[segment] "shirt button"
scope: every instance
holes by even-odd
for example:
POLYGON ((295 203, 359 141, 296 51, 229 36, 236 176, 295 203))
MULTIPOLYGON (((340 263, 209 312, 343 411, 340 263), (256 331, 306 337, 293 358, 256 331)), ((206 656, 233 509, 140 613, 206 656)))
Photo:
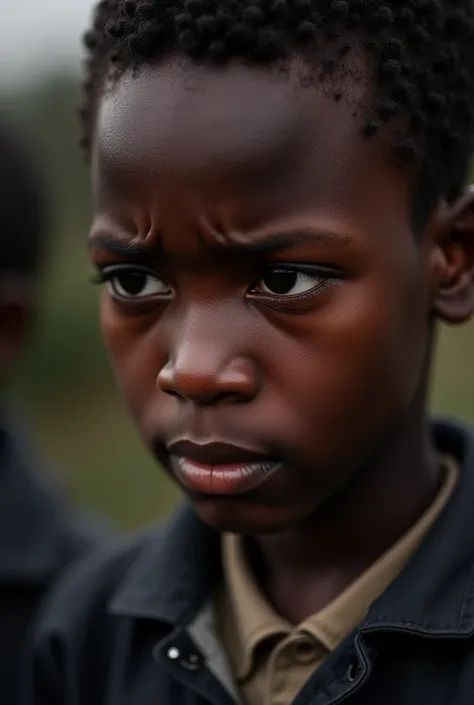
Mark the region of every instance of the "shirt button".
POLYGON ((294 644, 294 649, 296 660, 301 664, 307 664, 313 662, 316 658, 316 650, 314 642, 308 638, 304 637, 300 637, 294 644))

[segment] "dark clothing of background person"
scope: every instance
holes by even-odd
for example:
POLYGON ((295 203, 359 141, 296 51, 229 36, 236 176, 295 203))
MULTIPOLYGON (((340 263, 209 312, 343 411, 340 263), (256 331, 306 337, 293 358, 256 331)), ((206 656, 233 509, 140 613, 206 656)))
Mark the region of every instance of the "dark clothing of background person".
MULTIPOLYGON (((41 615, 34 650, 33 664, 27 663, 24 705, 235 705, 239 700, 225 653, 214 628, 211 595, 220 574, 219 534, 199 520, 191 507, 185 503, 166 526, 94 552, 61 581, 41 615)), ((433 429, 438 452, 454 457, 460 466, 460 480, 445 509, 404 570, 373 604, 364 620, 316 669, 295 700, 293 705, 334 705, 342 700, 349 705, 471 705, 474 695, 474 435, 459 423, 438 422, 433 429)))
POLYGON ((0 701, 6 705, 15 705, 18 701, 24 643, 35 611, 45 590, 71 561, 93 546, 99 537, 106 534, 105 527, 91 518, 72 514, 58 493, 47 482, 47 473, 24 435, 15 425, 2 417, 0 421, 0 701))
MULTIPOLYGON (((92 546, 103 530, 85 518, 75 517, 57 493, 48 486, 42 463, 14 422, 0 411, 0 705, 16 705, 18 701, 22 658, 25 641, 33 616, 44 591, 71 561, 92 546)), ((48 252, 49 226, 48 202, 40 169, 30 148, 15 128, 0 118, 0 394, 13 377, 14 371, 35 326, 41 282, 42 265, 48 252)))

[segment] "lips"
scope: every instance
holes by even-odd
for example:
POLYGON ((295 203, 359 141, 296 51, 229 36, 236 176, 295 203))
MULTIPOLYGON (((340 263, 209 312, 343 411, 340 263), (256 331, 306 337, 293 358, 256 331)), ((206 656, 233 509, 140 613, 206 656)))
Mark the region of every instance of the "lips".
POLYGON ((235 495, 244 494, 257 488, 271 475, 281 467, 281 463, 263 454, 235 446, 216 442, 200 445, 185 440, 168 445, 172 473, 186 489, 193 493, 212 495, 235 495))

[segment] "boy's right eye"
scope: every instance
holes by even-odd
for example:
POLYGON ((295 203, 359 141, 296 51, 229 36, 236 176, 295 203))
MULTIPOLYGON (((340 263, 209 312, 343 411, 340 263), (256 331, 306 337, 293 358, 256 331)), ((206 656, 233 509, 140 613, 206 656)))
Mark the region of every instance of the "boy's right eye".
POLYGON ((97 280, 98 283, 106 283, 110 294, 114 298, 123 301, 140 301, 152 298, 168 298, 172 293, 171 288, 161 279, 155 274, 144 268, 124 265, 119 265, 112 267, 106 267, 101 271, 97 280))

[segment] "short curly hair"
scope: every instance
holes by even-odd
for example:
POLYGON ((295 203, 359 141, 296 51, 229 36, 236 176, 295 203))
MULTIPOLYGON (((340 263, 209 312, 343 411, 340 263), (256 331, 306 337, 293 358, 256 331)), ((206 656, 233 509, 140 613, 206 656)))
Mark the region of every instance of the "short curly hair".
MULTIPOLYGON (((85 36, 86 66, 81 109, 82 145, 88 157, 91 150, 97 105, 107 80, 171 53, 180 52, 197 60, 224 63, 236 58, 251 63, 270 64, 298 53, 315 61, 317 79, 323 82, 355 48, 363 48, 370 59, 374 94, 362 128, 367 138, 377 135, 389 124, 403 125, 403 129, 393 130, 393 150, 399 163, 414 162, 419 165, 415 204, 425 218, 440 197, 455 198, 466 180, 474 133, 474 0, 101 0, 96 7, 91 28, 85 36)), ((334 100, 340 100, 342 92, 334 91, 334 100)))

